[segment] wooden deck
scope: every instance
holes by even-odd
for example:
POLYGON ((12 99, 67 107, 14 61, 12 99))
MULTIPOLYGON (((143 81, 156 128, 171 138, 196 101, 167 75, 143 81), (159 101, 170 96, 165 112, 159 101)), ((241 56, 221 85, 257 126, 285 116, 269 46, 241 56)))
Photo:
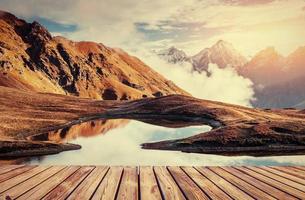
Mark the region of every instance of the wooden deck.
POLYGON ((305 199, 305 166, 283 167, 251 167, 247 166, 239 167, 144 167, 119 167, 97 166, 35 166, 13 165, 0 165, 0 199, 24 199, 28 200, 43 199, 79 199, 83 200, 88 199, 129 199, 133 200, 140 199, 150 200, 159 199, 230 199, 240 199, 244 200, 251 199, 305 199))

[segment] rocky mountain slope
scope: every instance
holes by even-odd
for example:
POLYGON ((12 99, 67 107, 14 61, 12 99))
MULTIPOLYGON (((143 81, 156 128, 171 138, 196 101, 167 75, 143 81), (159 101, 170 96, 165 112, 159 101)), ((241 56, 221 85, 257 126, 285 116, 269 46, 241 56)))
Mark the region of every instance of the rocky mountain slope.
MULTIPOLYGON (((62 95, 30 92, 0 86, 0 157, 57 153, 62 151, 80 148, 80 146, 56 141, 58 130, 66 130, 60 132, 59 137, 63 134, 70 134, 73 138, 73 125, 96 119, 105 119, 100 123, 104 123, 106 119, 133 119, 153 124, 169 127, 182 127, 192 125, 208 125, 212 127, 211 131, 203 133, 188 138, 143 145, 145 148, 179 150, 200 153, 226 154, 265 155, 276 153, 284 154, 295 153, 305 153, 305 110, 285 109, 272 110, 256 109, 217 102, 197 99, 189 96, 177 95, 172 95, 156 98, 148 98, 131 101, 105 101, 62 95), (38 136, 50 132, 55 141, 46 141, 38 136)), ((86 129, 92 127, 92 123, 86 123, 81 126, 86 136, 86 129)), ((115 125, 105 123, 105 128, 115 125)))
POLYGON ((0 85, 30 91, 47 92, 61 94, 65 94, 98 99, 124 100, 155 96, 160 96, 170 94, 188 94, 153 70, 137 58, 129 55, 121 49, 110 48, 100 43, 88 42, 75 42, 62 37, 52 37, 50 33, 42 26, 38 22, 28 23, 21 19, 16 18, 13 14, 0 11, 0 85))

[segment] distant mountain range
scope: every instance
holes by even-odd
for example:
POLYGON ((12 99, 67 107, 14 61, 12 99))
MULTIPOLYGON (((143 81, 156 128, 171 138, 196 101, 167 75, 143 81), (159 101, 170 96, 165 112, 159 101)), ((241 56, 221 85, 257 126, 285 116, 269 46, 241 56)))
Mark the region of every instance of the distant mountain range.
POLYGON ((253 58, 248 61, 244 56, 235 49, 231 43, 221 40, 220 40, 209 48, 205 48, 197 54, 192 56, 189 56, 181 50, 173 47, 167 50, 163 50, 161 54, 157 54, 162 58, 168 61, 168 62, 178 64, 184 62, 191 63, 194 71, 202 72, 208 69, 209 64, 217 64, 220 68, 224 68, 228 66, 233 67, 239 75, 248 78, 254 83, 254 87, 256 100, 251 103, 257 107, 272 107, 276 108, 283 107, 305 107, 305 47, 300 47, 295 51, 286 57, 279 54, 273 47, 269 47, 257 53, 253 58))
POLYGON ((48 30, 37 22, 29 23, 6 12, 0 10, 0 86, 10 87, 24 90, 53 93, 64 94, 97 99, 116 100, 125 100, 173 94, 188 94, 173 83, 162 76, 153 70, 139 59, 128 54, 122 50, 108 47, 100 43, 88 42, 75 42, 62 37, 52 37, 48 30))
POLYGON ((172 47, 168 49, 162 50, 157 53, 161 58, 169 62, 174 64, 184 62, 188 62, 193 65, 193 69, 200 72, 208 69, 209 63, 216 64, 221 68, 223 68, 229 65, 237 68, 242 66, 247 63, 247 59, 240 54, 233 46, 232 44, 222 40, 219 40, 218 42, 209 48, 204 49, 195 55, 189 56, 182 50, 172 47))

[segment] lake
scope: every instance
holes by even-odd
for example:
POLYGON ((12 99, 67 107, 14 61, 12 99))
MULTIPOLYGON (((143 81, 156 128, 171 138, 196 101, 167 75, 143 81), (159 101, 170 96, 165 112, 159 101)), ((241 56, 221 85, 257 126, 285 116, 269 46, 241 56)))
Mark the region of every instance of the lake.
POLYGON ((185 153, 176 151, 146 150, 141 148, 141 143, 182 138, 186 137, 210 130, 209 126, 193 126, 181 128, 170 128, 153 125, 133 120, 115 119, 117 120, 100 120, 84 123, 60 130, 52 132, 47 135, 36 136, 36 140, 43 138, 59 142, 68 142, 81 145, 83 147, 79 150, 63 152, 59 154, 28 159, 22 163, 32 164, 55 165, 55 164, 64 165, 198 165, 202 166, 227 165, 305 165, 305 156, 301 155, 295 156, 280 156, 262 157, 240 156, 223 156, 207 154, 203 154, 185 153))

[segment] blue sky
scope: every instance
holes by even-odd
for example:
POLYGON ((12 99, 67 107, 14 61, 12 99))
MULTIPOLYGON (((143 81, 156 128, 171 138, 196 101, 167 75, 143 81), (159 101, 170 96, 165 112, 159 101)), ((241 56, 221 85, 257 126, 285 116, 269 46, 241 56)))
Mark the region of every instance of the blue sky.
POLYGON ((60 33, 73 32, 77 31, 77 24, 62 24, 52 20, 45 18, 44 18, 37 16, 30 16, 32 17, 27 17, 25 20, 29 22, 36 21, 40 23, 40 24, 44 26, 51 32, 56 33, 60 33))

